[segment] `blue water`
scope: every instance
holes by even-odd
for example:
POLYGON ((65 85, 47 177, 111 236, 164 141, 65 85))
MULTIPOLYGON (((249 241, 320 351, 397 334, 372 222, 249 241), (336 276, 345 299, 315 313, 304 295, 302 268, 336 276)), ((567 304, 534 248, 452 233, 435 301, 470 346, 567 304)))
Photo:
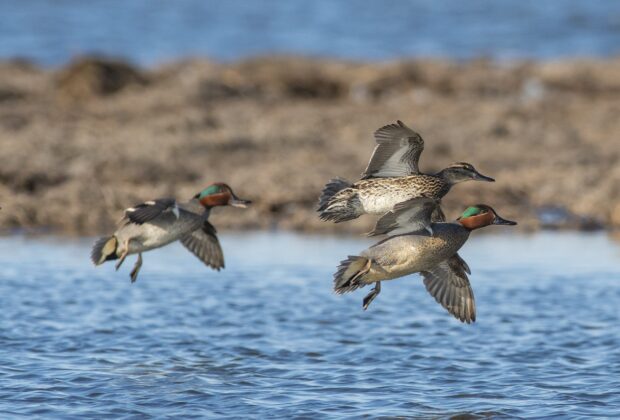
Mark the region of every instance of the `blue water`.
POLYGON ((256 1, 236 0, 216 1, 195 0, 173 1, 139 0, 44 0, 18 1, 0 0, 0 57, 23 57, 51 66, 65 63, 77 54, 100 53, 127 58, 145 66, 189 55, 208 56, 222 61, 268 53, 288 53, 372 60, 420 56, 441 56, 461 59, 482 56, 504 59, 517 58, 551 58, 571 56, 610 56, 620 53, 620 2, 609 0, 504 0, 432 0, 349 0, 266 0, 256 1))
POLYGON ((367 246, 366 239, 259 233, 222 235, 228 268, 218 273, 209 270, 177 244, 145 255, 145 263, 137 283, 129 284, 130 261, 117 273, 111 265, 95 268, 88 261, 90 240, 0 238, 0 417, 139 418, 143 415, 182 418, 212 416, 236 418, 275 417, 444 416, 464 414, 518 417, 565 416, 618 417, 620 406, 620 245, 601 234, 547 233, 526 236, 507 234, 474 236, 462 251, 473 269, 472 282, 477 299, 478 321, 472 325, 460 324, 432 300, 417 275, 385 284, 381 294, 365 313, 360 303, 367 290, 342 296, 331 294, 331 275, 340 259, 367 246))

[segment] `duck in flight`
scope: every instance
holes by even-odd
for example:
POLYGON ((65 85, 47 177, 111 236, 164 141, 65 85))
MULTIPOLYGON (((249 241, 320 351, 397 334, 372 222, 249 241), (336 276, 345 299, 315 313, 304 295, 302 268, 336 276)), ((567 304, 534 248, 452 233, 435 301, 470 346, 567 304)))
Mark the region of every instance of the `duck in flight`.
POLYGON ((189 201, 179 202, 173 198, 164 198, 148 201, 126 209, 117 229, 112 236, 99 238, 92 248, 91 257, 94 264, 98 265, 110 260, 117 260, 117 271, 128 255, 138 254, 138 259, 130 275, 132 283, 136 281, 142 262, 142 252, 162 247, 178 239, 186 248, 208 266, 218 271, 224 267, 224 256, 214 226, 208 222, 211 209, 217 206, 229 206, 245 208, 251 202, 237 197, 229 186, 223 183, 214 183, 197 194, 189 201))
MULTIPOLYGON (((423 196, 439 200, 448 193, 452 186, 458 183, 470 180, 494 182, 493 178, 480 174, 471 164, 463 162, 454 163, 436 174, 422 174, 417 163, 424 148, 424 141, 420 135, 400 121, 387 125, 377 130, 374 135, 377 144, 367 167, 359 181, 351 183, 341 178, 332 179, 324 188, 320 197, 317 211, 321 220, 332 221, 337 223, 357 218, 363 214, 386 214, 397 204, 414 198, 423 196)), ((439 205, 438 206, 432 221, 446 221, 439 205)))
POLYGON ((431 222, 431 218, 438 205, 438 201, 431 198, 419 197, 400 203, 378 220, 371 235, 387 234, 389 237, 365 250, 356 256, 350 256, 340 264, 334 276, 334 289, 337 294, 349 292, 374 283, 375 287, 364 299, 362 308, 367 309, 370 304, 380 293, 382 281, 398 278, 414 273, 420 273, 429 292, 448 312, 461 321, 467 323, 475 322, 476 310, 474 296, 467 274, 471 274, 468 265, 458 256, 457 251, 464 245, 472 231, 490 225, 514 225, 518 223, 501 218, 490 206, 482 204, 468 207, 457 220, 450 222, 431 222))

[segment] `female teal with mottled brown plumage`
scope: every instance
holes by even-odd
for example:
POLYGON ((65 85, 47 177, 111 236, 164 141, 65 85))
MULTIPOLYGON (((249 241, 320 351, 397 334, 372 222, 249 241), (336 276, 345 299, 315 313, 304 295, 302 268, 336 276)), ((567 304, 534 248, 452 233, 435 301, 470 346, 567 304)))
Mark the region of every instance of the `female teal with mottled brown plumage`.
MULTIPOLYGON (((322 220, 340 222, 354 219, 364 214, 383 214, 389 211, 398 203, 417 197, 428 197, 439 200, 448 193, 452 186, 458 183, 470 180, 493 182, 493 178, 480 174, 470 163, 457 162, 435 174, 424 174, 419 171, 418 162, 424 147, 424 141, 420 135, 398 120, 397 123, 387 125, 377 130, 374 135, 377 143, 368 165, 360 181, 352 183, 340 178, 332 179, 324 188, 319 200, 318 211, 322 220)), ((434 221, 442 221, 446 219, 438 206, 434 221)))
POLYGON ((173 198, 164 198, 148 201, 125 210, 124 215, 117 230, 112 236, 100 238, 93 246, 91 258, 95 265, 100 265, 106 261, 120 259, 116 265, 117 271, 128 255, 138 254, 138 259, 130 275, 132 282, 134 282, 142 265, 142 252, 161 247, 178 240, 191 252, 207 265, 216 270, 224 269, 224 259, 215 228, 208 221, 211 208, 218 206, 246 207, 251 201, 239 199, 228 185, 221 183, 214 183, 197 194, 188 202, 179 202, 173 198))
POLYGON ((471 272, 466 263, 458 256, 457 252, 467 240, 471 231, 490 225, 516 225, 516 222, 503 219, 489 206, 483 204, 468 207, 457 221, 431 223, 431 216, 439 203, 435 200, 428 198, 415 198, 399 204, 392 210, 379 219, 371 235, 387 234, 392 236, 370 247, 357 256, 350 256, 340 264, 334 276, 334 291, 340 295, 374 283, 376 287, 364 298, 363 309, 367 308, 380 292, 382 281, 394 279, 414 273, 419 273, 423 276, 425 285, 430 294, 450 313, 462 322, 469 323, 475 321, 476 314, 474 297, 467 274, 471 272))

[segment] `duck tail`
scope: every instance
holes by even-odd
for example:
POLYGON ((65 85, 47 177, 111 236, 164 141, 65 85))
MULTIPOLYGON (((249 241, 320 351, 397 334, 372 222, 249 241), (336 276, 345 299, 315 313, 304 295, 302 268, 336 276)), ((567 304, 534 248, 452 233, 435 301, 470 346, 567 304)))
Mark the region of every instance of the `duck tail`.
POLYGON ((363 276, 370 271, 371 264, 371 260, 367 258, 358 256, 348 256, 347 260, 342 260, 334 276, 334 281, 333 279, 335 293, 340 294, 352 291, 366 285, 362 280, 363 276))
POLYGON ((323 189, 319 200, 318 211, 321 220, 329 221, 333 221, 337 223, 357 218, 362 214, 361 209, 361 204, 355 190, 351 188, 352 184, 341 178, 334 178, 327 183, 323 189))
POLYGON ((106 261, 110 260, 114 260, 118 258, 116 252, 118 241, 114 235, 109 237, 103 237, 98 239, 95 243, 92 249, 91 254, 91 260, 95 265, 99 265, 106 261))
POLYGON ((319 199, 319 203, 318 210, 321 211, 326 209, 329 203, 334 196, 335 195, 342 190, 351 186, 352 184, 346 180, 338 177, 330 180, 325 186, 322 191, 319 199))

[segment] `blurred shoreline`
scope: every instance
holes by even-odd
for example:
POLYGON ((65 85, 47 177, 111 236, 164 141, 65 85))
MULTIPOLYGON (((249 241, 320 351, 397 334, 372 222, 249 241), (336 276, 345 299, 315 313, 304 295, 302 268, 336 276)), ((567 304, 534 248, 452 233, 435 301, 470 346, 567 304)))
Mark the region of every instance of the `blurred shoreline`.
POLYGON ((229 183, 238 195, 256 202, 249 210, 217 209, 211 219, 219 229, 281 229, 320 232, 367 232, 376 218, 372 217, 338 225, 319 221, 313 209, 323 184, 336 175, 355 180, 364 169, 374 145, 372 131, 399 118, 421 133, 427 145, 420 161, 423 172, 435 172, 455 161, 468 161, 483 173, 498 179, 494 184, 470 182, 458 185, 444 198, 445 211, 452 219, 468 204, 484 202, 493 206, 502 216, 519 221, 523 230, 620 228, 620 59, 494 62, 490 60, 459 61, 424 59, 370 63, 288 56, 260 57, 225 64, 202 59, 184 60, 145 70, 121 61, 84 57, 58 69, 43 69, 24 61, 0 61, 0 225, 3 231, 49 229, 55 233, 94 234, 111 230, 125 207, 156 197, 171 196, 185 199, 215 180, 229 183))

